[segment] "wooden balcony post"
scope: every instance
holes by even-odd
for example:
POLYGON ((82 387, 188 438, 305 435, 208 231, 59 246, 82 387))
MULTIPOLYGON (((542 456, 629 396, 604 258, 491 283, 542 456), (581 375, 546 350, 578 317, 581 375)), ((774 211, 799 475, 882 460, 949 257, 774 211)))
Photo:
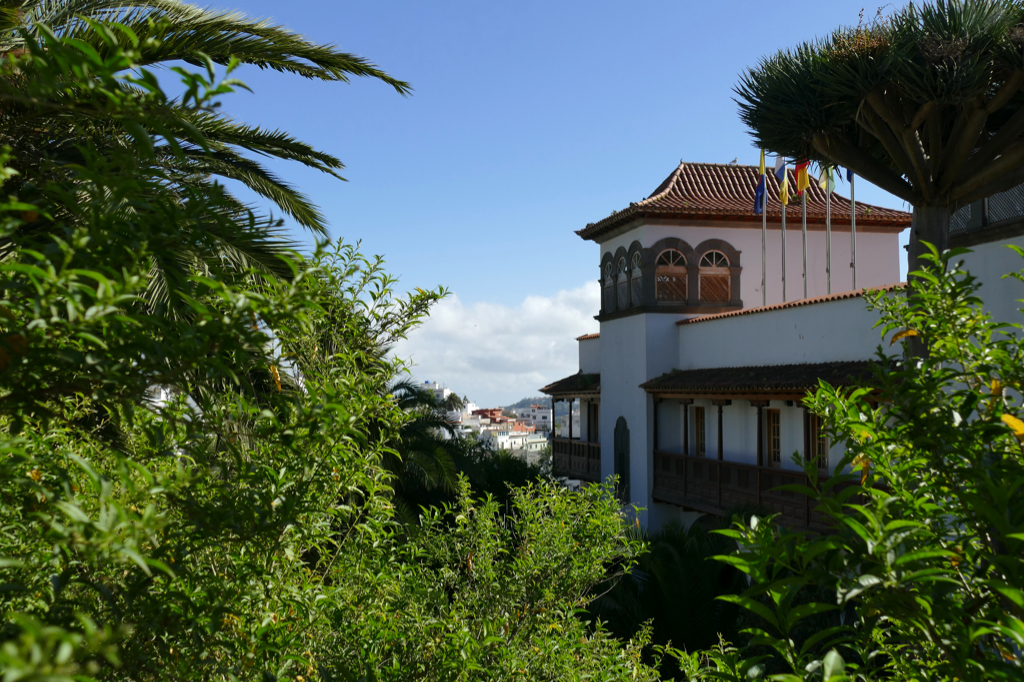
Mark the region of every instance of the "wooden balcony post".
POLYGON ((659 432, 658 428, 659 424, 658 415, 658 410, 660 399, 654 396, 653 401, 653 449, 655 452, 659 450, 659 432))
POLYGON ((763 403, 759 402, 757 405, 757 466, 764 466, 764 432, 763 403))
POLYGON ((712 405, 717 406, 718 410, 717 415, 718 416, 717 433, 718 440, 717 447, 717 459, 722 460, 724 455, 723 450, 723 406, 727 405, 731 405, 732 400, 712 400, 712 405))
POLYGON ((683 423, 683 453, 684 457, 689 457, 689 435, 688 431, 689 417, 689 406, 693 403, 693 399, 681 399, 679 402, 683 411, 682 419, 683 423))
POLYGON ((574 400, 571 396, 568 400, 569 409, 568 418, 568 437, 571 442, 573 435, 572 425, 573 426, 572 416, 573 406, 573 400, 574 400))
POLYGON ((556 398, 552 394, 551 401, 551 406, 552 412, 550 421, 549 425, 550 431, 550 436, 553 442, 554 439, 558 434, 555 424, 555 414, 556 398))

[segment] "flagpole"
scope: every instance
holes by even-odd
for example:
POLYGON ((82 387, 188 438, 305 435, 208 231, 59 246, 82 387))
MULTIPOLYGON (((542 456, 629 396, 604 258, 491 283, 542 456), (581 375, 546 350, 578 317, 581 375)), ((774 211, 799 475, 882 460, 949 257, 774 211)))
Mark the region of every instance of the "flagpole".
POLYGON ((806 214, 807 200, 807 191, 806 189, 801 193, 802 201, 802 229, 803 263, 803 285, 804 289, 803 294, 804 299, 808 298, 807 265, 807 218, 806 214))
POLYGON ((763 306, 767 306, 766 295, 766 257, 767 203, 767 191, 766 174, 762 173, 761 179, 765 189, 761 199, 762 203, 762 278, 761 285, 763 302, 763 306))
MULTIPOLYGON (((782 294, 783 302, 787 301, 786 288, 786 215, 788 207, 788 201, 781 205, 782 210, 781 229, 782 255, 782 294)), ((780 193, 785 191, 788 195, 788 182, 784 182, 780 189, 780 193)))
POLYGON ((831 178, 831 174, 830 169, 826 168, 826 184, 825 188, 826 194, 826 263, 827 285, 827 294, 831 295, 831 207, 830 203, 831 189, 829 185, 831 178))
POLYGON ((855 175, 850 175, 851 204, 851 257, 852 279, 852 288, 857 290, 857 282, 856 257, 857 253, 856 240, 856 212, 855 189, 855 175))

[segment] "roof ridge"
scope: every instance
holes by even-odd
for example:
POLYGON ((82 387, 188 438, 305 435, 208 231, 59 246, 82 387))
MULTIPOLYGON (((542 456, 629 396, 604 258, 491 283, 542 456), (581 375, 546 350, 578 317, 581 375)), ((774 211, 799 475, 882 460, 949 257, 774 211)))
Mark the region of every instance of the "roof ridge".
POLYGON ((653 202, 667 195, 678 182, 679 178, 686 163, 682 161, 675 169, 661 184, 651 195, 640 201, 630 206, 642 206, 649 202, 653 202))
POLYGON ((706 315, 683 319, 676 322, 677 326, 692 324, 720 319, 774 311, 826 302, 862 297, 866 292, 875 291, 882 291, 889 292, 904 288, 908 285, 905 281, 891 284, 860 288, 853 290, 820 296, 749 308, 710 315, 706 315))

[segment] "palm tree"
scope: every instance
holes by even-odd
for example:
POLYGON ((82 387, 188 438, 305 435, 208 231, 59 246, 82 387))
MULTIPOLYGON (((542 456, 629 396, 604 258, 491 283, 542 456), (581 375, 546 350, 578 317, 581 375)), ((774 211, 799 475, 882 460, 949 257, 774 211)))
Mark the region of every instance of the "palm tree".
POLYGON ((1024 6, 1008 0, 940 0, 926 4, 913 4, 871 24, 839 29, 826 39, 779 52, 745 72, 736 88, 741 115, 759 146, 786 156, 846 167, 915 207, 910 252, 912 269, 928 241, 941 250, 947 248, 949 217, 956 209, 1024 182, 1024 6))
MULTIPOLYGON (((81 149, 85 137, 93 150, 137 148, 140 134, 156 141, 143 163, 162 181, 176 188, 183 202, 196 193, 217 194, 217 201, 200 203, 214 209, 193 217, 202 238, 183 238, 179 248, 154 265, 153 300, 166 300, 170 289, 196 269, 254 266, 280 275, 289 272, 278 256, 294 245, 283 236, 281 220, 256 216, 252 208, 232 196, 216 179, 233 179, 274 204, 299 225, 321 236, 326 234, 326 219, 308 197, 267 169, 253 155, 291 160, 342 179, 340 160, 278 130, 270 131, 242 124, 216 109, 190 106, 187 98, 169 101, 129 121, 105 116, 101 102, 91 110, 81 99, 71 117, 61 107, 22 96, 32 76, 9 69, 1 73, 0 143, 11 146, 21 174, 7 191, 36 187, 49 178, 65 180, 76 164, 83 164, 81 149)), ((233 12, 204 9, 174 0, 0 0, 0 55, 17 54, 49 40, 75 40, 104 59, 120 47, 132 46, 135 68, 164 67, 177 60, 196 65, 249 64, 319 80, 348 82, 353 76, 377 78, 404 95, 411 91, 406 83, 396 80, 363 58, 338 50, 334 45, 318 45, 282 27, 233 12)), ((41 220, 32 228, 44 235, 49 224, 41 220)))
POLYGON ((435 492, 447 497, 455 491, 458 472, 458 463, 467 446, 453 424, 446 419, 447 411, 461 406, 456 395, 451 395, 448 401, 438 401, 434 394, 411 379, 399 379, 390 384, 388 392, 408 417, 401 427, 393 447, 394 454, 385 456, 383 466, 394 475, 395 505, 400 517, 407 521, 416 519, 415 506, 439 502, 435 492))

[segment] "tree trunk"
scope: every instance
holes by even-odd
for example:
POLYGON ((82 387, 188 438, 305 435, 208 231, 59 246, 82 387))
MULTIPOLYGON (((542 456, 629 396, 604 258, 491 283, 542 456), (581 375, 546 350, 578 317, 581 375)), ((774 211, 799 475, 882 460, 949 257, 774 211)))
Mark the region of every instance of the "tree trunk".
POLYGON ((914 208, 909 246, 908 271, 912 272, 926 265, 926 261, 919 261, 920 256, 928 252, 922 242, 929 242, 938 249, 940 253, 948 248, 949 223, 951 214, 950 207, 946 206, 920 206, 914 208))
MULTIPOLYGON (((933 263, 919 259, 924 254, 929 253, 923 242, 928 242, 938 249, 940 253, 948 248, 949 226, 951 212, 948 206, 927 206, 915 207, 912 221, 908 259, 908 281, 910 280, 909 273, 928 267, 934 267, 933 263)), ((929 354, 924 340, 918 337, 908 339, 907 351, 910 357, 924 358, 929 354)), ((912 294, 908 291, 908 296, 912 294)))

